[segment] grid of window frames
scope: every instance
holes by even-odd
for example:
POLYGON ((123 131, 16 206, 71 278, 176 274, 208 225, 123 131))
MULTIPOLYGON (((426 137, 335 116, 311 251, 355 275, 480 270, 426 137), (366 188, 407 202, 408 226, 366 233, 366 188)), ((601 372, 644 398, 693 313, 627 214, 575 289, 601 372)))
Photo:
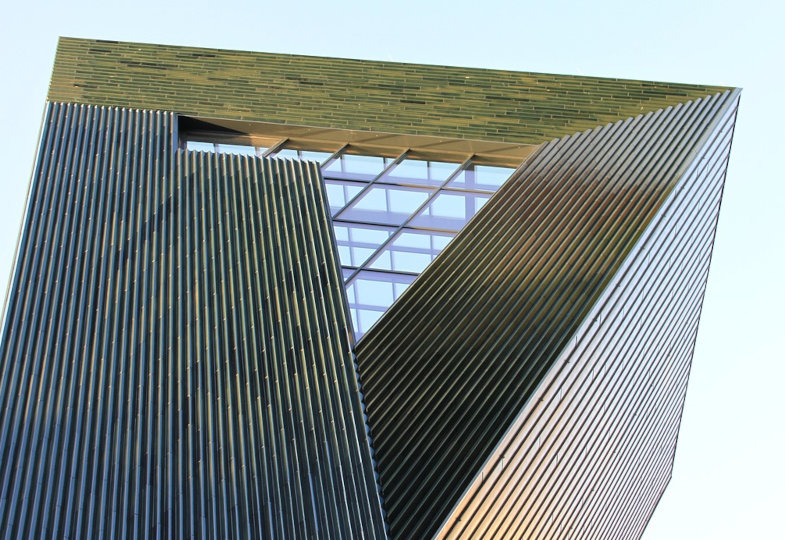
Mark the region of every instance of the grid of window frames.
POLYGON ((512 168, 476 164, 467 158, 463 163, 409 158, 405 150, 395 158, 354 153, 349 145, 334 153, 290 149, 281 143, 269 148, 188 141, 187 149, 319 161, 325 181, 355 336, 359 340, 415 279, 434 259, 512 173, 512 168))

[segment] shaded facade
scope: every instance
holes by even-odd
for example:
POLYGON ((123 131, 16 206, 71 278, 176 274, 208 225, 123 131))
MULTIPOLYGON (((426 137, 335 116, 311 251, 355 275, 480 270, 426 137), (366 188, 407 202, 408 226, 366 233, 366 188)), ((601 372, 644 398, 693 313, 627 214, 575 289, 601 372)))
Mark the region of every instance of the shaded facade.
POLYGON ((7 536, 360 537, 639 538, 669 479, 740 91, 726 88, 225 51, 63 38, 60 42, 0 342, 0 527, 7 536))
POLYGON ((509 181, 356 348, 391 530, 399 537, 431 536, 438 522, 448 520, 442 533, 475 536, 490 530, 493 537, 566 536, 571 528, 589 536, 614 537, 620 531, 639 530, 646 520, 627 513, 630 497, 648 481, 663 483, 661 463, 637 453, 671 451, 676 432, 658 433, 654 427, 677 411, 648 407, 654 395, 672 399, 675 389, 683 395, 721 187, 729 146, 732 108, 719 118, 712 115, 733 97, 728 93, 544 144, 509 181), (612 437, 616 431, 640 430, 644 438, 621 455, 612 437), (602 511, 622 511, 614 520, 572 525, 599 510, 590 508, 596 499, 602 511), (570 505, 576 513, 548 527, 536 519, 553 520, 570 505), (601 488, 581 476, 596 475, 601 462, 606 470, 594 479, 612 484, 601 488), (627 467, 644 466, 623 479, 627 467), (659 130, 667 143, 650 136, 659 130), (631 407, 640 417, 627 418, 631 407))

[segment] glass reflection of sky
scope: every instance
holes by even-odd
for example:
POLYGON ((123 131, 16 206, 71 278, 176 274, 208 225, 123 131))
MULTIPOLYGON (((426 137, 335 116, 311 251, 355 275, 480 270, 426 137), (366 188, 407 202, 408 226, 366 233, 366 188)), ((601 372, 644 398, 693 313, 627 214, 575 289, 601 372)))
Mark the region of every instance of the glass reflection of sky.
POLYGON ((399 183, 440 186, 444 181, 448 179, 457 168, 459 164, 455 163, 438 162, 412 159, 404 159, 387 173, 379 179, 379 182, 399 183))
POLYGON ((470 165, 463 170, 458 174, 448 183, 448 187, 453 188, 475 189, 480 190, 496 191, 509 177, 512 173, 514 169, 510 168, 479 165, 470 165))
POLYGON ((335 178, 362 180, 370 181, 379 175, 392 160, 378 156, 345 154, 323 167, 322 172, 325 177, 335 178))
POLYGON ((384 185, 374 186, 369 188, 345 209, 336 215, 336 220, 343 220, 400 226, 408 221, 412 214, 426 202, 432 192, 426 190, 384 185))
MULTIPOLYGON (((282 158, 316 161, 321 164, 347 296, 354 332, 357 340, 367 332, 401 294, 438 255, 513 172, 511 168, 463 163, 406 158, 404 153, 396 159, 382 156, 342 153, 335 158, 331 152, 299 150, 282 146, 272 155, 282 158)), ((266 149, 249 146, 206 143, 189 141, 186 146, 189 150, 223 152, 262 156, 266 149)))
POLYGON ((309 161, 315 161, 322 164, 333 154, 330 152, 305 151, 285 148, 272 155, 277 158, 284 158, 309 161))
POLYGON ((369 330, 372 326, 415 279, 415 275, 386 272, 381 272, 366 270, 361 270, 349 283, 346 288, 355 335, 359 337, 369 330))

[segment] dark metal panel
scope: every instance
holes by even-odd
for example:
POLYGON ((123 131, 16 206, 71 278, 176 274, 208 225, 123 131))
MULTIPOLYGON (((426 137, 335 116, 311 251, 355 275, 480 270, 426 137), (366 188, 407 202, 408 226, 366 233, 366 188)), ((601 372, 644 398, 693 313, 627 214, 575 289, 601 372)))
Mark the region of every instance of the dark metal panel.
MULTIPOLYGON (((472 518, 452 510, 476 502, 482 508, 471 510, 491 521, 464 534, 524 536, 530 519, 548 535, 561 536, 575 516, 552 528, 552 523, 518 509, 529 497, 511 488, 495 502, 472 499, 474 485, 514 455, 493 453, 523 411, 540 411, 543 418, 562 423, 557 432, 574 440, 588 429, 568 430, 563 425, 580 423, 582 417, 554 416, 535 393, 562 364, 577 361, 570 356, 578 345, 577 332, 592 323, 593 308, 611 286, 657 217, 671 209, 665 203, 685 189, 677 183, 699 163, 713 129, 734 109, 737 95, 725 93, 544 144, 418 279, 357 346, 357 354, 391 536, 399 538, 432 536, 446 519, 445 534, 472 518), (493 454, 498 460, 490 469, 487 464, 493 454), (497 515, 500 505, 513 505, 497 515)), ((675 281, 669 286, 687 300, 663 307, 665 313, 635 329, 608 335, 624 344, 607 344, 592 357, 620 357, 623 350, 633 360, 642 355, 688 365, 707 265, 706 234, 687 247, 676 235, 703 230, 669 229, 673 261, 688 260, 693 248, 705 256, 681 276, 688 285, 675 281)), ((668 399, 682 391, 687 374, 675 370, 659 399, 667 409, 663 416, 651 412, 652 424, 635 432, 647 441, 680 410, 679 402, 668 399)), ((543 455, 521 467, 518 475, 531 474, 531 482, 543 482, 543 504, 566 496, 554 490, 553 454, 543 455)), ((638 396, 632 388, 646 388, 640 377, 608 394, 609 401, 638 396)), ((641 277, 641 294, 650 295, 663 277, 656 273, 641 277)), ((616 525, 618 516, 586 526, 586 532, 616 525)), ((717 189, 697 208, 717 210, 717 189)), ((615 534, 622 536, 646 521, 623 523, 615 534)), ((600 474, 579 489, 583 494, 605 480, 600 474)), ((602 417, 609 433, 623 418, 602 417)), ((587 464, 576 469, 594 476, 597 471, 587 464)), ((668 362, 660 370, 670 374, 675 368, 668 362)), ((607 497, 618 497, 621 488, 612 488, 607 497)), ((648 505, 633 515, 648 516, 648 505)), ((621 318, 626 328, 634 319, 621 318)), ((657 298, 669 299, 662 290, 657 298)))
POLYGON ((0 527, 8 537, 182 536, 215 537, 386 537, 352 356, 342 282, 318 165, 291 161, 174 151, 172 113, 49 103, 0 344, 0 527))

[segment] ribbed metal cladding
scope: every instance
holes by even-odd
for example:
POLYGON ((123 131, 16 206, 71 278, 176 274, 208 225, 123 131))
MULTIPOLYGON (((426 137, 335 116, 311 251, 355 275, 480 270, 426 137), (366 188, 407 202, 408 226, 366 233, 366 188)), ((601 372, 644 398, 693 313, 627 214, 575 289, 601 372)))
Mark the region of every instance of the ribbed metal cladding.
POLYGON ((667 481, 706 272, 730 134, 724 120, 732 117, 738 94, 727 92, 553 141, 541 147, 487 204, 357 346, 357 355, 391 536, 395 538, 428 537, 438 533, 471 537, 562 537, 572 533, 604 538, 638 536, 667 481), (584 374, 580 384, 547 386, 563 372, 584 374), (539 418, 552 431, 530 432, 525 427, 539 418), (592 379, 586 380, 588 365, 596 366, 592 379), (623 316, 606 308, 619 305, 623 316), (574 414, 561 414, 569 406, 574 414))
POLYGON ((605 538, 639 538, 669 479, 694 342, 697 329, 733 129, 737 100, 731 100, 702 148, 609 285, 481 471, 440 532, 440 537, 605 538))
POLYGON ((51 103, 48 108, 5 316, 0 354, 0 525, 6 537, 302 537, 384 538, 385 534, 350 347, 344 295, 319 168, 314 164, 173 150, 174 114, 51 103))

